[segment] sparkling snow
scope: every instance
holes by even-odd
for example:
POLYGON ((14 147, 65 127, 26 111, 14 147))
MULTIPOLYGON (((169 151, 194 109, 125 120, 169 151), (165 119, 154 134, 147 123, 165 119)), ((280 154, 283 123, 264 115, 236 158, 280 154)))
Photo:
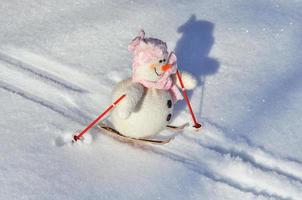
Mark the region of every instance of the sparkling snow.
MULTIPOLYGON (((256 199, 302 199, 302 105, 302 40, 301 36, 302 26, 302 1, 261 0, 251 1, 197 1, 170 1, 49 0, 7 1, 1 0, 0 13, 0 126, 1 133, 0 146, 0 199, 172 199, 209 199, 213 200, 256 199), (180 134, 169 144, 162 146, 148 146, 140 148, 118 142, 94 129, 88 133, 89 144, 62 146, 58 138, 65 139, 66 135, 80 130, 110 104, 110 93, 114 84, 131 75, 131 57, 127 50, 127 45, 138 32, 143 27, 147 36, 157 37, 167 42, 169 49, 177 52, 180 69, 186 70, 197 75, 199 81, 198 88, 189 93, 198 118, 205 126, 199 134, 189 129, 180 134)), ((191 119, 183 101, 177 107, 172 124, 180 124, 191 119)))

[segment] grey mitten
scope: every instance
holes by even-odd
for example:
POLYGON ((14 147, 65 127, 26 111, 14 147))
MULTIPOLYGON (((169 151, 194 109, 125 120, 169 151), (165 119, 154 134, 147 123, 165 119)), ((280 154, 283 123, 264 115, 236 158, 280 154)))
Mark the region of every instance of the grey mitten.
POLYGON ((125 99, 124 99, 118 107, 118 114, 121 118, 125 119, 129 117, 130 115, 135 109, 138 103, 142 97, 144 90, 143 86, 141 84, 137 83, 133 83, 127 88, 125 93, 126 95, 125 99))

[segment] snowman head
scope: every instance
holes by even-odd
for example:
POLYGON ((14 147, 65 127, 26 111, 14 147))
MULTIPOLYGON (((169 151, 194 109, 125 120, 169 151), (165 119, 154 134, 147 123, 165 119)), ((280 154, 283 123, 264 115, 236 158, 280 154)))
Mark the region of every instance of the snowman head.
POLYGON ((176 72, 176 66, 172 66, 176 63, 176 57, 174 53, 168 53, 166 43, 158 39, 154 38, 145 38, 145 34, 143 30, 141 30, 140 34, 132 40, 128 48, 130 52, 132 52, 134 57, 133 60, 133 79, 139 80, 150 81, 157 81, 164 76, 172 74, 176 72))

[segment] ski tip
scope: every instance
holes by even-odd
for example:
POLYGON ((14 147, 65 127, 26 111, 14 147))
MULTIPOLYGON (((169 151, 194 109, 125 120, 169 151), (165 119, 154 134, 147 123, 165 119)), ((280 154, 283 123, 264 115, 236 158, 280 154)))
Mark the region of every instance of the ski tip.
POLYGON ((168 138, 170 139, 160 140, 155 139, 139 138, 134 138, 126 136, 120 133, 111 127, 104 124, 99 124, 97 127, 101 130, 102 130, 109 135, 115 139, 121 142, 123 142, 134 145, 135 146, 141 146, 145 144, 152 144, 159 145, 169 143, 172 139, 173 141, 174 137, 168 138))

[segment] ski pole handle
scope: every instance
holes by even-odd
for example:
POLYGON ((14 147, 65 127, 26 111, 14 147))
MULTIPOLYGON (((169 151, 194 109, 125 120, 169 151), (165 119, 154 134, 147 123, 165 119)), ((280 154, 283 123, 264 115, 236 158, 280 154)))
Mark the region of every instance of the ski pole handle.
POLYGON ((190 113, 191 114, 194 125, 193 127, 197 128, 197 129, 201 127, 201 124, 197 122, 196 118, 190 103, 189 99, 187 95, 187 93, 184 86, 179 70, 178 72, 178 69, 176 73, 181 86, 184 97, 189 109, 190 113))
POLYGON ((115 101, 104 111, 95 119, 84 129, 77 135, 74 135, 74 141, 77 141, 81 137, 92 127, 104 116, 114 107, 124 98, 125 98, 126 95, 124 94, 121 96, 115 101))

